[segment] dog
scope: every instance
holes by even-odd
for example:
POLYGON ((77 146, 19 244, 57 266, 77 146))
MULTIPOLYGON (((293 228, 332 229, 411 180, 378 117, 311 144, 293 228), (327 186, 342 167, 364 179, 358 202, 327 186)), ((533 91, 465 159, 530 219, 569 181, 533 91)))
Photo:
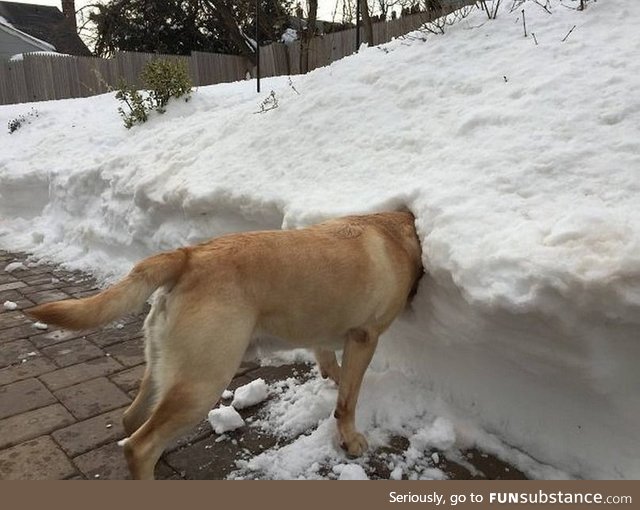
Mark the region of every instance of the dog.
POLYGON ((362 379, 376 348, 378 338, 402 311, 423 272, 420 243, 415 230, 415 218, 410 212, 392 212, 339 218, 298 230, 248 232, 225 235, 201 244, 151 256, 139 262, 125 278, 106 290, 87 298, 46 303, 27 311, 38 320, 69 329, 88 329, 111 322, 121 316, 140 310, 152 294, 156 296, 144 324, 146 368, 137 396, 122 417, 127 437, 123 450, 133 479, 153 479, 155 465, 169 442, 201 420, 231 382, 251 342, 263 337, 280 338, 293 346, 313 349, 322 376, 331 378, 339 385, 335 416, 341 444, 349 456, 360 456, 367 448, 367 440, 355 427, 355 410, 362 379), (343 349, 341 368, 334 351, 343 349))

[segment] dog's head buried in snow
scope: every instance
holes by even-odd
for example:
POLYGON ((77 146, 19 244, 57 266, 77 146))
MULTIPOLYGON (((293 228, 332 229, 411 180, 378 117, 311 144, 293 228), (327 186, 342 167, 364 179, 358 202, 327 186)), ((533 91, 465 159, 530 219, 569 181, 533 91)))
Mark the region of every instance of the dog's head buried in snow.
POLYGON ((341 443, 350 456, 360 456, 368 446, 364 436, 355 429, 355 408, 363 375, 374 353, 379 338, 404 307, 422 272, 421 251, 411 212, 394 212, 339 218, 299 230, 240 233, 219 237, 203 244, 162 253, 143 260, 120 282, 93 297, 44 304, 28 311, 41 321, 71 329, 85 329, 102 325, 141 308, 153 292, 159 291, 145 322, 147 368, 137 396, 122 418, 128 438, 124 451, 133 479, 153 479, 155 464, 170 441, 203 418, 233 378, 252 339, 263 335, 280 338, 292 346, 313 348, 322 376, 332 378, 339 386, 335 415, 341 443), (342 366, 338 365, 334 350, 343 349, 342 366))

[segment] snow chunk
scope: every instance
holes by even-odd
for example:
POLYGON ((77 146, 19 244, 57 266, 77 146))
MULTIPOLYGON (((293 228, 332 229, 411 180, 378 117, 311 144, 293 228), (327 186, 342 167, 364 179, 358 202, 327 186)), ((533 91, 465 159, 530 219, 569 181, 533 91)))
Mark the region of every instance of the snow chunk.
POLYGON ((236 409, 243 409, 260 403, 267 399, 268 395, 268 386, 262 378, 260 378, 236 389, 234 398, 231 405, 236 409))
POLYGON ((361 465, 355 464, 341 464, 333 467, 333 472, 339 475, 339 480, 367 480, 369 479, 367 475, 361 465))
POLYGON ((48 329, 48 325, 44 323, 40 322, 37 322, 33 324, 33 327, 40 330, 46 330, 48 329))
POLYGON ((390 474, 390 479, 395 480, 401 480, 402 478, 403 471, 401 466, 396 466, 390 474))
POLYGON ((18 307, 18 306, 15 302, 6 300, 3 305, 6 310, 8 310, 12 311, 17 309, 18 307))
POLYGON ((17 270, 25 270, 26 268, 22 262, 15 262, 8 264, 4 269, 5 272, 10 273, 17 270))
POLYGON ((210 411, 208 415, 208 419, 212 427, 216 434, 222 434, 228 431, 236 430, 244 425, 244 421, 238 412, 231 406, 222 406, 218 408, 210 411))
POLYGON ((450 448, 454 445, 456 438, 455 432, 453 426, 450 421, 445 418, 437 417, 430 427, 423 428, 417 431, 410 439, 410 443, 411 447, 421 452, 428 448, 435 448, 439 450, 446 450, 450 448))
POLYGON ((230 390, 224 390, 221 396, 222 399, 227 400, 232 398, 233 396, 233 392, 230 390))

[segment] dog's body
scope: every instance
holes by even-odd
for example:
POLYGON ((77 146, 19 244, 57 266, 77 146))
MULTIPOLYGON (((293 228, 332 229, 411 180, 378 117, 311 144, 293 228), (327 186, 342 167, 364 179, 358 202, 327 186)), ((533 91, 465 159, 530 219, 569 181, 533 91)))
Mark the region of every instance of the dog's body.
POLYGON ((154 466, 167 444, 182 431, 201 419, 231 381, 252 339, 263 336, 277 337, 293 345, 314 349, 322 375, 340 383, 335 415, 342 443, 349 454, 360 455, 366 448, 366 439, 355 430, 355 408, 362 378, 376 347, 377 340, 403 308, 422 271, 420 246, 411 213, 398 212, 341 218, 300 230, 243 233, 223 236, 203 244, 153 256, 138 263, 125 279, 97 295, 89 298, 44 304, 29 311, 38 319, 72 329, 84 329, 106 323, 140 308, 157 288, 155 301, 145 323, 147 368, 137 397, 124 415, 125 429, 130 436, 124 450, 133 478, 153 478, 154 466), (335 349, 343 349, 342 369, 336 364, 335 349))

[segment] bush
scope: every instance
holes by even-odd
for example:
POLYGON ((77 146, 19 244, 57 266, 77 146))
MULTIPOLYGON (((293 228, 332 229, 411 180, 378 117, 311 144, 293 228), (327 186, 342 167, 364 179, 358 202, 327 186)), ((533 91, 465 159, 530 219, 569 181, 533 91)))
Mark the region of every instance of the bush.
POLYGON ((122 79, 115 97, 120 101, 124 102, 129 109, 128 113, 122 107, 118 107, 118 111, 124 120, 125 127, 129 129, 137 123, 142 123, 147 121, 148 117, 148 110, 152 108, 147 105, 145 98, 143 98, 142 94, 133 87, 128 85, 122 79))
POLYGON ((167 104, 171 97, 178 98, 187 95, 187 100, 192 88, 192 84, 189 76, 187 67, 183 62, 166 60, 155 60, 146 65, 141 75, 142 80, 145 86, 148 90, 155 107, 160 113, 164 113, 167 104))
POLYGON ((123 82, 119 84, 116 98, 125 103, 129 110, 127 113, 121 106, 118 110, 124 119, 125 127, 130 128, 136 124, 146 122, 150 112, 154 110, 165 114, 167 104, 172 97, 178 98, 185 97, 185 101, 189 101, 192 86, 187 67, 183 62, 167 60, 153 60, 146 64, 140 76, 142 83, 146 90, 146 95, 123 82))

